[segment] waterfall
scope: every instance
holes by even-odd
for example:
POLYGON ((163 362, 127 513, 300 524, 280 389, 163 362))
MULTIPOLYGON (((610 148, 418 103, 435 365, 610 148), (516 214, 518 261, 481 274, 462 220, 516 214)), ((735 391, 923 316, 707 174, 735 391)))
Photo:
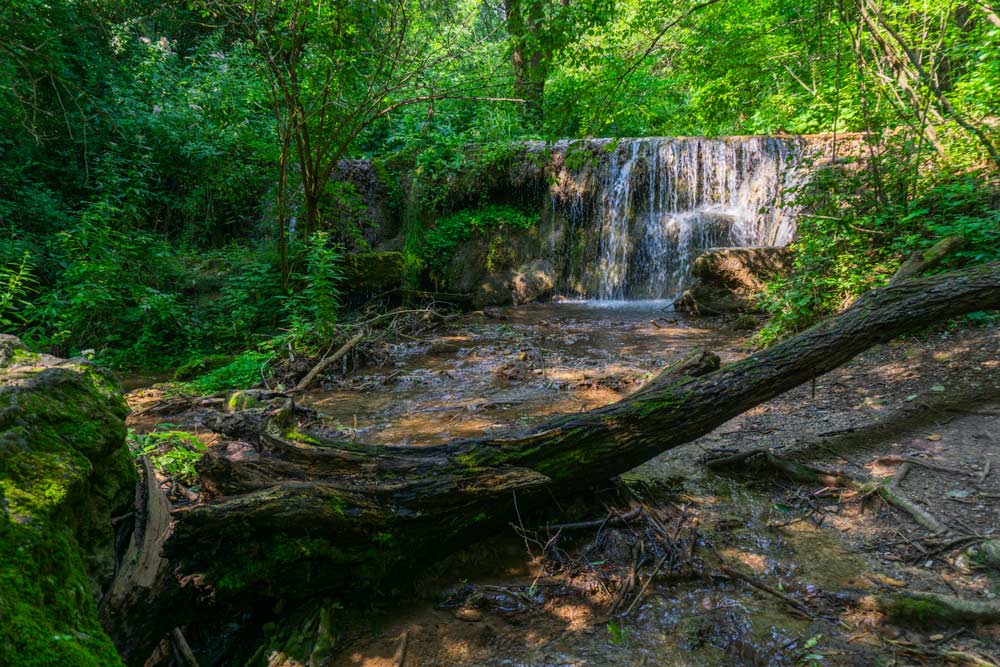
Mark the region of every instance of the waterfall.
POLYGON ((553 211, 566 217, 574 229, 582 231, 581 265, 571 271, 578 277, 575 292, 605 300, 672 298, 680 293, 689 281, 691 263, 703 249, 719 246, 782 246, 793 240, 796 211, 787 201, 785 193, 802 182, 804 170, 800 168, 800 146, 796 139, 776 137, 729 137, 725 138, 653 138, 559 142, 543 149, 550 153, 549 194, 553 211))

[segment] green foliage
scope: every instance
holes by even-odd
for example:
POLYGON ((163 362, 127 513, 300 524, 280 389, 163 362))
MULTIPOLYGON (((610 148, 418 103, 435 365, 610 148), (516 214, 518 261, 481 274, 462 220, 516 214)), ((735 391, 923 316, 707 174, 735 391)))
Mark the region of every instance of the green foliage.
POLYGON ((256 249, 243 249, 235 248, 231 251, 217 253, 215 259, 221 265, 218 272, 222 277, 222 284, 217 295, 207 307, 205 337, 213 347, 220 347, 224 349, 244 349, 254 347, 258 335, 275 333, 283 322, 283 305, 285 293, 282 287, 278 258, 270 247, 256 249))
POLYGON ((207 373, 189 383, 190 387, 195 391, 201 394, 213 394, 228 390, 252 387, 261 381, 266 368, 272 362, 272 357, 269 353, 250 350, 242 353, 230 363, 207 373))
POLYGON ((607 622, 607 628, 610 640, 616 646, 622 646, 626 644, 630 635, 629 628, 612 621, 607 622))
POLYGON ((97 349, 98 357, 114 365, 129 365, 133 359, 147 359, 162 362, 170 358, 172 351, 185 342, 189 316, 180 303, 176 287, 183 280, 184 272, 175 252, 162 237, 144 232, 117 232, 99 216, 103 207, 92 207, 76 226, 57 235, 48 249, 50 257, 57 258, 62 269, 49 291, 39 294, 28 313, 30 317, 48 324, 46 345, 62 355, 88 345, 97 349))
POLYGON ((0 327, 12 331, 25 325, 29 320, 27 311, 32 304, 26 298, 32 289, 31 285, 34 281, 30 259, 30 252, 25 250, 20 260, 9 264, 0 264, 0 327))
POLYGON ((428 267, 433 275, 440 277, 453 255, 458 244, 476 235, 515 229, 531 229, 537 222, 537 214, 531 214, 512 206, 491 204, 476 208, 462 210, 442 218, 426 233, 423 240, 422 255, 424 266, 428 267))
MULTIPOLYGON (((784 336, 804 329, 820 318, 840 310, 864 292, 885 283, 909 254, 927 249, 943 238, 960 235, 967 241, 960 250, 947 257, 936 270, 944 271, 962 266, 1000 259, 1000 211, 994 203, 1000 194, 995 187, 974 174, 940 175, 915 199, 886 204, 875 200, 872 188, 864 186, 869 173, 829 169, 820 171, 799 198, 809 211, 799 221, 792 275, 771 282, 761 304, 773 317, 755 338, 758 344, 767 345, 784 336)), ((983 314, 972 318, 987 321, 990 316, 983 314)))
POLYGON ((159 472, 185 484, 193 484, 197 479, 196 464, 207 447, 193 434, 186 431, 170 430, 171 424, 160 423, 155 431, 143 435, 130 430, 128 434, 127 443, 132 456, 136 458, 146 456, 159 472))
POLYGON ((294 336, 303 341, 314 341, 321 345, 327 342, 334 332, 337 321, 341 296, 339 286, 343 278, 343 247, 338 244, 331 244, 327 232, 316 232, 309 240, 304 249, 305 270, 301 276, 295 276, 295 282, 301 285, 285 304, 290 314, 291 328, 294 336))
POLYGON ((180 366, 176 370, 173 377, 174 381, 184 381, 189 380, 229 364, 233 361, 233 355, 196 355, 180 366))

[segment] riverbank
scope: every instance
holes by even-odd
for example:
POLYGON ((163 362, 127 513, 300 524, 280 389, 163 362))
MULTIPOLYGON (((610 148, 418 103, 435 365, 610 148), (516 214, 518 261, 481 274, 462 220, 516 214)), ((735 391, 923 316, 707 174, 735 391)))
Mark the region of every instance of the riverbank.
MULTIPOLYGON (((794 664, 810 654, 821 664, 873 664, 912 660, 945 661, 948 650, 987 656, 999 634, 994 626, 952 635, 940 628, 906 629, 891 625, 863 599, 888 591, 933 590, 986 600, 996 593, 996 575, 976 567, 966 550, 975 540, 938 552, 908 515, 853 494, 790 482, 768 470, 747 465, 738 473, 712 474, 701 462, 708 450, 741 451, 764 447, 812 464, 840 467, 859 478, 892 475, 898 466, 886 456, 910 456, 942 469, 964 470, 963 476, 918 466, 906 481, 905 493, 934 513, 957 534, 988 537, 998 521, 1000 481, 985 465, 997 437, 995 414, 1000 398, 1000 331, 995 327, 936 332, 875 348, 817 381, 749 411, 708 435, 639 467, 609 491, 568 503, 566 517, 598 523, 584 528, 517 526, 508 535, 449 559, 440 573, 417 585, 423 595, 402 604, 386 598, 344 634, 337 664, 393 665, 405 635, 406 665, 472 664, 794 664), (600 526, 605 517, 632 514, 629 522, 600 526), (719 568, 733 568, 750 579, 734 579, 719 568), (671 566, 655 566, 666 553, 671 566), (801 604, 793 607, 774 590, 801 604)), ((421 340, 404 341, 388 349, 382 363, 308 393, 301 400, 338 422, 344 437, 367 442, 425 443, 528 424, 554 413, 589 409, 627 395, 674 357, 702 344, 717 350, 727 363, 747 354, 743 336, 716 320, 687 320, 655 308, 594 309, 582 304, 550 304, 493 310, 455 320, 421 340)), ((148 429, 160 418, 198 431, 198 409, 167 416, 134 415, 133 428, 148 429)), ((160 400, 156 389, 130 393, 130 402, 138 412, 160 400)), ((210 446, 237 446, 211 436, 210 446)))

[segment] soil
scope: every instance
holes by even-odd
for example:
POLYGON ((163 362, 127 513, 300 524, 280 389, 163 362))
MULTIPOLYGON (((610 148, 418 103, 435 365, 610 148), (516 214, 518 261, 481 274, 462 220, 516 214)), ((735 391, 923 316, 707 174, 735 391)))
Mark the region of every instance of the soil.
MULTIPOLYGON (((334 665, 380 666, 481 665, 486 666, 1000 664, 1000 626, 899 627, 886 623, 870 597, 894 591, 930 591, 993 600, 1000 592, 999 574, 976 565, 975 545, 996 534, 1000 512, 1000 326, 967 329, 942 328, 870 350, 843 367, 735 418, 701 439, 661 455, 586 498, 552 500, 564 509, 548 525, 526 524, 454 556, 418 585, 419 595, 402 603, 386 598, 371 615, 352 621, 334 665), (705 458, 762 448, 808 464, 869 481, 893 475, 905 456, 913 468, 899 488, 948 527, 947 538, 937 537, 873 495, 794 483, 754 459, 719 473, 706 468, 705 458), (589 526, 557 526, 555 522, 589 521, 589 526)), ((694 347, 709 347, 728 362, 749 354, 745 337, 720 320, 686 320, 653 304, 599 309, 582 304, 546 304, 504 309, 464 317, 419 340, 407 340, 387 351, 388 367, 360 369, 308 394, 302 402, 326 414, 345 436, 369 441, 421 444, 528 424, 556 413, 591 409, 632 392, 673 359, 694 347)), ((163 420, 198 431, 200 406, 158 415, 162 387, 130 393, 134 429, 147 430, 163 420)))

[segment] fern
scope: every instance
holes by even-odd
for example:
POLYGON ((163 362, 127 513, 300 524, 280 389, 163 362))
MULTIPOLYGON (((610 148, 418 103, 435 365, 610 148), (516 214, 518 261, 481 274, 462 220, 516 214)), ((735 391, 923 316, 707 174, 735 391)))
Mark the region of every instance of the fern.
POLYGON ((20 261, 6 265, 0 265, 0 326, 7 328, 20 328, 28 322, 26 311, 33 305, 25 298, 32 290, 31 285, 35 282, 30 263, 30 251, 25 251, 20 261))

